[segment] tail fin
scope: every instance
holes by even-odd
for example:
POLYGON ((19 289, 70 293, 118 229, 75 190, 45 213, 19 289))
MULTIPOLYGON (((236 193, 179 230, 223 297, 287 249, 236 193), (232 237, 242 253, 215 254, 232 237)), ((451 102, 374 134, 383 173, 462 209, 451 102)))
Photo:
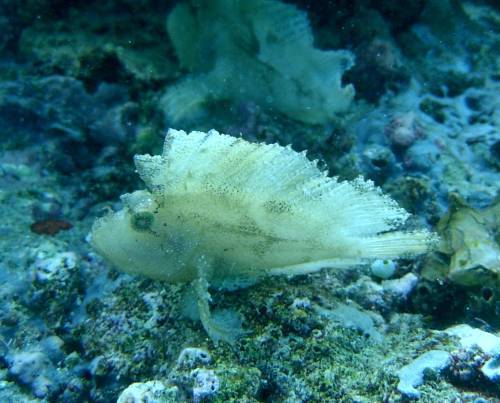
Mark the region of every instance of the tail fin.
POLYGON ((435 234, 427 231, 423 231, 405 232, 397 231, 378 235, 373 237, 361 239, 359 245, 362 249, 363 253, 363 257, 370 258, 395 258, 403 256, 413 256, 427 252, 435 247, 439 239, 435 234))

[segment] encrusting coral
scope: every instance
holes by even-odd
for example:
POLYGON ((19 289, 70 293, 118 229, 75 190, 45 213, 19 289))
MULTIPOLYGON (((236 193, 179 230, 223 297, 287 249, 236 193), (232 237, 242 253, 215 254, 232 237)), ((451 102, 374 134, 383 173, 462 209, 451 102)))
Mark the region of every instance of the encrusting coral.
POLYGON ((192 0, 177 5, 167 18, 167 29, 181 66, 191 73, 167 89, 161 103, 169 124, 191 119, 203 112, 205 106, 215 101, 253 102, 262 107, 305 123, 314 124, 323 124, 332 120, 336 114, 346 110, 354 97, 353 85, 342 86, 342 74, 354 64, 354 57, 349 51, 320 50, 313 47, 313 37, 306 13, 292 5, 270 0, 192 0))
MULTIPOLYGON (((325 267, 344 267, 377 259, 395 258, 423 253, 435 242, 434 235, 425 230, 406 232, 397 230, 410 215, 371 183, 360 178, 350 182, 339 182, 317 167, 317 161, 309 161, 303 153, 297 153, 289 147, 253 143, 214 131, 187 133, 170 129, 167 135, 162 156, 137 155, 134 163, 147 188, 121 197, 125 208, 97 220, 92 230, 92 243, 101 254, 123 271, 165 281, 191 283, 197 298, 199 317, 211 338, 231 341, 234 337, 233 329, 224 326, 210 315, 208 285, 226 288, 246 285, 270 275, 295 275, 315 272, 325 267)), ((226 315, 225 322, 237 322, 226 315)))

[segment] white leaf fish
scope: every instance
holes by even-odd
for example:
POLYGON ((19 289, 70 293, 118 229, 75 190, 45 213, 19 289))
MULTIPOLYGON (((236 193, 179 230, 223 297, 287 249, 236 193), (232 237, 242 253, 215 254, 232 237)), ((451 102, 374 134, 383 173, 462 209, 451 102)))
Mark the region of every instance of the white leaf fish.
POLYGON ((410 215, 371 183, 360 178, 353 181, 339 181, 317 167, 317 162, 308 160, 304 153, 296 153, 290 147, 253 143, 215 131, 186 133, 172 129, 168 131, 162 156, 138 155, 134 158, 137 170, 146 185, 146 189, 123 195, 124 208, 97 220, 92 229, 92 243, 98 252, 123 271, 173 283, 178 282, 191 283, 197 296, 200 318, 209 335, 214 339, 233 340, 232 332, 219 324, 210 316, 208 285, 227 287, 249 284, 271 275, 294 275, 314 272, 324 268, 338 268, 368 262, 374 259, 391 259, 423 253, 436 241, 435 235, 425 230, 406 232, 398 230, 410 215))

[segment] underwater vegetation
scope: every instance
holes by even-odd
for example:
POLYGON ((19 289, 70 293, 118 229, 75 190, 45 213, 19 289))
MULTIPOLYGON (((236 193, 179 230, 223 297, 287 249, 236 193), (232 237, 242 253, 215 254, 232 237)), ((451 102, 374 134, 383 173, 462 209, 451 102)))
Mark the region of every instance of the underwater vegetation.
POLYGON ((500 10, 493 0, 346 1, 270 0, 35 0, 0 0, 0 402, 469 402, 497 402, 500 395, 500 260, 498 204, 500 176, 500 10))

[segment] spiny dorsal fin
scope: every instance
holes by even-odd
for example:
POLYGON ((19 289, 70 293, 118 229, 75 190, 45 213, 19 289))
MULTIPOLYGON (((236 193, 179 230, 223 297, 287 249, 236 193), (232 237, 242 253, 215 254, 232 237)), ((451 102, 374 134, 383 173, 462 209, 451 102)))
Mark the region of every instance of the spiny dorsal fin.
POLYGON ((313 234, 325 244, 334 244, 341 239, 351 239, 354 244, 358 243, 361 256, 363 247, 371 255, 377 256, 376 249, 381 251, 384 242, 390 250, 414 252, 425 250, 428 233, 424 231, 418 237, 400 232, 384 235, 380 234, 396 229, 406 222, 409 214, 371 182, 360 178, 350 181, 342 181, 329 177, 317 167, 317 163, 307 159, 305 152, 297 153, 289 147, 283 147, 277 144, 265 144, 251 143, 239 138, 221 134, 216 131, 187 133, 171 129, 168 133, 162 157, 140 156, 136 158, 137 169, 151 190, 158 189, 157 195, 164 197, 169 195, 216 194, 228 197, 237 197, 258 226, 267 232, 299 239, 305 233, 313 234), (401 246, 388 246, 397 244, 398 239, 402 239, 401 246))

